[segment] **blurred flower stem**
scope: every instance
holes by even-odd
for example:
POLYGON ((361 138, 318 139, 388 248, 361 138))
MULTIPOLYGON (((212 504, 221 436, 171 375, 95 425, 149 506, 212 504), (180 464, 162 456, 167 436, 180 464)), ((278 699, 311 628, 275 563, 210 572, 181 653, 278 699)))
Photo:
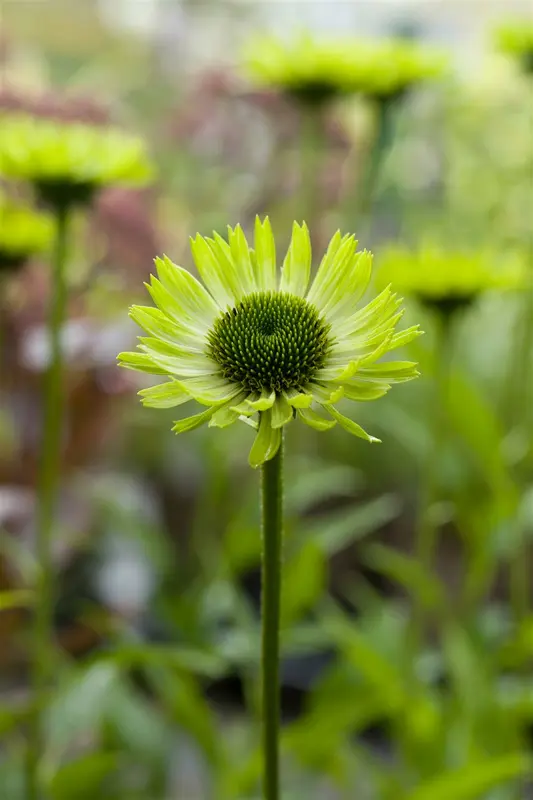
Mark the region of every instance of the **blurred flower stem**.
POLYGON ((324 150, 323 116, 321 107, 313 105, 303 105, 301 109, 300 167, 300 180, 294 217, 305 221, 310 231, 314 233, 315 239, 312 243, 313 247, 320 248, 320 219, 321 205, 320 200, 321 156, 324 150))
MULTIPOLYGON (((454 314, 437 312, 435 318, 434 369, 433 394, 432 401, 429 405, 431 423, 429 429, 429 437, 425 460, 421 474, 419 515, 415 543, 415 555, 425 574, 429 575, 433 572, 437 540, 438 523, 435 517, 434 503, 438 498, 439 470, 439 461, 442 457, 447 435, 447 409, 450 381, 450 370, 453 352, 453 342, 454 314)), ((424 608, 421 601, 417 601, 413 617, 413 646, 417 652, 423 642, 424 630, 424 608)))
POLYGON ((32 680, 34 695, 34 708, 30 721, 28 752, 28 800, 38 800, 41 795, 39 783, 39 766, 44 747, 43 714, 53 661, 53 624, 54 602, 52 539, 61 467, 61 439, 63 419, 63 402, 61 336, 66 304, 66 289, 65 270, 70 210, 69 204, 58 204, 55 209, 56 227, 56 237, 53 257, 52 292, 48 327, 49 361, 45 385, 43 432, 37 507, 36 552, 39 569, 37 581, 37 595, 33 633, 32 680))
POLYGON ((283 478, 283 438, 278 451, 271 460, 265 462, 262 467, 262 487, 261 491, 262 509, 262 652, 261 661, 263 772, 263 800, 280 800, 279 779, 279 738, 280 716, 279 656, 282 556, 283 478))
POLYGON ((398 109, 396 100, 385 98, 375 99, 375 131, 368 154, 362 169, 358 186, 356 190, 355 203, 349 203, 347 224, 351 227, 355 225, 360 231, 364 224, 367 234, 377 200, 379 181, 384 161, 394 140, 396 129, 396 116, 398 109))
MULTIPOLYGON (((513 417, 510 423, 528 445, 528 461, 532 457, 531 450, 533 439, 533 379, 531 365, 533 346, 533 236, 530 245, 530 258, 521 317, 518 332, 518 337, 515 379, 512 383, 514 390, 512 396, 512 409, 513 417)), ((529 544, 524 524, 519 521, 519 542, 510 565, 510 588, 511 604, 516 622, 520 623, 527 617, 530 598, 530 582, 529 575, 530 567, 528 550, 529 544)))

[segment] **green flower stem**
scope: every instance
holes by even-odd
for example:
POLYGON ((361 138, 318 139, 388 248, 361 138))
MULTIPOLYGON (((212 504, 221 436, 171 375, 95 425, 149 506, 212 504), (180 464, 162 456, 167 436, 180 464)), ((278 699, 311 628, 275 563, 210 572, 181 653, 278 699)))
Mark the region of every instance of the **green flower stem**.
POLYGON ((280 795, 279 780, 279 738, 280 716, 279 661, 282 555, 283 439, 276 456, 262 466, 262 651, 261 661, 263 774, 263 800, 279 800, 280 795))
MULTIPOLYGON (((434 397, 431 405, 432 425, 430 432, 430 439, 425 462, 422 473, 422 483, 420 489, 420 510, 415 545, 415 554, 426 574, 431 574, 434 567, 434 560, 437 543, 437 525, 432 515, 432 507, 438 495, 438 466, 446 440, 447 420, 447 406, 449 394, 449 381, 452 353, 453 315, 439 315, 436 320, 436 339, 434 347, 435 368, 434 379, 434 397)), ((419 602, 413 615, 413 646, 417 652, 422 643, 424 632, 424 607, 419 602)))
POLYGON ((50 348, 50 358, 45 387, 43 437, 38 494, 36 552, 39 569, 38 573, 33 637, 32 670, 32 679, 34 694, 34 709, 30 722, 28 750, 28 800, 38 800, 41 796, 39 784, 39 764, 44 750, 43 715, 48 687, 52 672, 54 592, 53 577, 52 540, 54 520, 61 468, 61 439, 63 418, 63 373, 61 347, 61 332, 65 314, 66 298, 65 268, 69 221, 69 207, 61 206, 56 209, 56 239, 53 259, 52 294, 48 329, 50 348))

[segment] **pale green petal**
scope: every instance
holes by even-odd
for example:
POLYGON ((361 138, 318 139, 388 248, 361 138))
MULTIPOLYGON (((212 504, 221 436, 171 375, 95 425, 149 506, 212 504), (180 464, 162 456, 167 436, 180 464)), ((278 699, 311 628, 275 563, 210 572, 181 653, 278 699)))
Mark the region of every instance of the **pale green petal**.
POLYGON ((182 382, 184 387, 196 401, 203 405, 211 405, 218 406, 234 400, 241 395, 242 391, 241 387, 223 379, 215 376, 209 376, 207 377, 197 377, 183 380, 182 382))
POLYGON ((342 323, 338 322, 335 324, 333 333, 339 339, 346 336, 352 336, 370 331, 387 319, 398 309, 401 304, 402 300, 392 293, 389 286, 375 298, 352 316, 348 318, 342 323))
POLYGON ((324 405, 324 407, 339 423, 347 431, 356 436, 372 443, 378 443, 381 441, 367 433, 362 427, 350 419, 341 414, 333 405, 324 405))
POLYGON ((397 333, 391 339, 389 350, 404 346, 425 333, 420 329, 419 325, 415 325, 405 330, 397 333))
POLYGON ((264 411, 271 408, 276 398, 276 393, 273 391, 263 390, 258 400, 251 400, 247 399, 246 401, 254 410, 259 411, 264 411))
POLYGON ((312 255, 310 238, 308 228, 304 222, 301 227, 294 221, 291 241, 287 254, 283 263, 281 275, 280 290, 302 297, 306 294, 310 275, 312 255))
POLYGON ((363 402, 379 399, 387 393, 391 387, 389 383, 373 382, 364 382, 355 377, 343 385, 344 391, 344 396, 348 399, 363 402))
POLYGON ((242 415, 238 417, 239 421, 240 421, 246 424, 250 427, 257 431, 259 429, 259 425, 258 422, 244 415, 242 415))
POLYGON ((118 364, 122 367, 146 373, 157 375, 167 375, 169 372, 155 363, 149 354, 134 352, 122 352, 117 357, 118 364))
POLYGON ((323 417, 310 408, 306 409, 297 409, 298 416, 304 423, 318 431, 325 431, 330 429, 336 425, 336 421, 323 417))
POLYGON ((196 429, 205 423, 209 421, 218 408, 212 406, 203 412, 193 416, 191 416, 175 422, 172 431, 178 434, 181 433, 196 429))
POLYGON ((353 376, 357 370, 359 362, 357 361, 349 361, 346 365, 341 367, 337 366, 324 368, 318 371, 314 378, 318 381, 327 381, 342 382, 353 376))
POLYGON ((276 261, 276 247, 271 225, 267 216, 262 223, 256 216, 255 225, 254 243, 256 258, 256 283, 259 289, 265 291, 273 291, 277 289, 276 261))
POLYGON ((188 318, 201 322, 209 329, 214 320, 220 313, 220 309, 206 289, 189 272, 174 264, 168 257, 154 259, 159 278, 164 287, 172 294, 176 302, 180 304, 188 318))
POLYGON ((211 376, 215 376, 218 370, 216 365, 207 358, 180 352, 178 347, 173 353, 172 346, 157 339, 151 338, 141 338, 142 344, 139 345, 139 349, 150 357, 154 363, 171 375, 176 375, 180 377, 211 376))
POLYGON ((283 391, 283 393, 290 406, 294 408, 308 408, 311 404, 313 400, 312 394, 294 389, 283 391))
POLYGON ((280 446, 282 433, 280 428, 272 428, 271 420, 272 416, 271 408, 261 413, 259 428, 249 455, 249 464, 254 468, 258 467, 275 456, 280 446))
POLYGON ((164 286, 154 275, 150 276, 151 284, 144 283, 149 292, 154 302, 162 312, 174 321, 180 327, 180 332, 184 337, 199 338, 203 340, 209 327, 199 318, 195 315, 193 316, 188 308, 164 286))
POLYGON ((217 259, 214 251, 203 237, 197 234, 195 239, 191 239, 191 249, 197 269, 203 282, 219 306, 223 311, 235 304, 236 296, 232 279, 233 275, 224 264, 217 259))
POLYGON ((185 389, 182 383, 176 380, 172 380, 168 382, 144 389, 138 392, 141 397, 144 406, 154 408, 168 408, 180 405, 191 400, 191 396, 185 389))
POLYGON ((315 383, 310 383, 310 389, 314 399, 318 400, 321 403, 336 403, 344 396, 344 389, 343 385, 340 386, 334 383, 329 383, 325 382, 322 386, 315 383))
POLYGON ((350 260, 355 252, 357 244, 353 236, 347 235, 343 237, 338 230, 331 240, 319 266, 317 273, 308 293, 307 300, 320 309, 320 304, 328 301, 331 293, 335 288, 335 283, 339 273, 350 260))
MULTIPOLYGON (((217 410, 209 422, 209 426, 223 428, 227 427, 240 419, 240 415, 231 404, 226 404, 217 410)), ((230 402, 240 402, 246 395, 245 393, 241 393, 235 400, 230 402)))
POLYGON ((417 362, 401 361, 391 361, 370 365, 357 371, 357 377, 362 380, 366 380, 375 379, 389 383, 399 383, 411 380, 419 376, 417 368, 417 362))
POLYGON ((252 276, 245 270, 242 270, 239 265, 235 262, 231 247, 217 232, 213 232, 213 239, 208 238, 207 240, 222 268, 229 277, 237 301, 244 295, 249 293, 255 291, 255 283, 252 276))
POLYGON ((241 285, 246 293, 254 292, 260 290, 256 282, 248 244, 245 236, 240 225, 237 225, 234 230, 228 225, 228 236, 230 249, 234 263, 235 263, 241 279, 241 285))
POLYGON ((179 345, 182 350, 192 353, 203 353, 205 346, 204 337, 187 334, 163 312, 156 308, 140 306, 132 306, 129 311, 130 318, 138 325, 153 336, 171 344, 179 345))
POLYGON ((372 253, 364 251, 355 255, 350 265, 339 277, 328 302, 320 305, 320 310, 327 320, 333 323, 346 317, 351 317, 356 311, 357 305, 367 290, 370 280, 372 269, 372 253))
POLYGON ((280 428, 289 422, 293 419, 293 409, 290 405, 282 393, 281 395, 277 396, 274 404, 272 407, 272 428, 280 428))
POLYGON ((250 393, 245 399, 244 401, 232 405, 233 410, 237 411, 241 415, 248 417, 254 416, 257 412, 255 408, 250 404, 253 402, 258 400, 260 396, 259 393, 250 393))

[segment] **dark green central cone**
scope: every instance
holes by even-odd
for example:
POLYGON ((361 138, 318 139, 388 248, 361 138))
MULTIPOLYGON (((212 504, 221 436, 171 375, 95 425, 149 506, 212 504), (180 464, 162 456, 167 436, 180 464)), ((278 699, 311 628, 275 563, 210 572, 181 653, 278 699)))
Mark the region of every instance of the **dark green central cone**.
POLYGON ((323 367, 332 343, 329 335, 331 326, 323 320, 315 307, 302 298, 283 292, 258 292, 246 296, 233 308, 218 318, 208 336, 208 355, 220 365, 223 376, 232 382, 241 384, 246 391, 259 392, 263 389, 279 393, 284 390, 301 388, 323 367))

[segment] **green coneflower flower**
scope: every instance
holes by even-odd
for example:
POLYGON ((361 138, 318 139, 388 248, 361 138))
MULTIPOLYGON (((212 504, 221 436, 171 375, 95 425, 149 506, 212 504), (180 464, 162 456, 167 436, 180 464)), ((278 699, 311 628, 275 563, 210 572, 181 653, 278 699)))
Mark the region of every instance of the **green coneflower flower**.
POLYGON ((451 313, 474 302, 479 295, 491 290, 511 290, 519 288, 523 284, 524 272, 522 263, 518 257, 512 255, 505 258, 486 251, 462 252, 448 252, 428 242, 415 251, 399 246, 389 248, 380 260, 378 275, 378 281, 382 286, 391 281, 404 293, 415 296, 420 302, 445 314, 451 313))
POLYGON ((257 36, 252 38, 245 50, 244 67, 252 79, 261 84, 282 90, 306 104, 319 104, 342 94, 357 93, 377 99, 390 99, 400 95, 415 83, 441 74, 444 64, 442 56, 405 40, 361 40, 356 38, 314 39, 308 34, 303 34, 289 44, 270 36, 257 36))
POLYGON ((151 170, 147 157, 143 140, 116 129, 59 121, 19 114, 4 115, 0 135, 0 174, 5 177, 29 181, 34 185, 39 196, 44 202, 53 207, 90 203, 97 191, 106 185, 118 183, 141 185, 150 178, 151 170))
POLYGON ((16 270, 21 267, 33 256, 47 249, 51 243, 54 232, 53 222, 47 215, 36 212, 7 198, 0 193, 0 274, 16 270))
POLYGON ((255 249, 250 248, 240 226, 229 230, 228 242, 215 233, 211 239, 197 235, 191 246, 194 260, 205 287, 188 272, 165 257, 156 259, 158 278, 152 277, 148 289, 157 307, 133 306, 129 314, 150 336, 140 338, 137 352, 119 354, 121 366, 168 377, 168 381, 140 392, 144 405, 156 408, 172 407, 194 400, 207 408, 200 413, 177 422, 173 429, 177 434, 203 425, 225 427, 240 419, 258 430, 250 455, 250 464, 255 467, 274 457, 280 444, 282 428, 296 417, 317 430, 326 430, 338 423, 351 433, 371 442, 378 441, 335 407, 341 397, 357 401, 373 400, 386 394, 392 384, 410 380, 418 375, 415 363, 402 361, 377 362, 383 355, 419 336, 418 325, 396 334, 394 329, 402 315, 401 301, 388 287, 365 307, 357 308, 371 277, 372 253, 357 251, 354 236, 334 234, 310 287, 311 249, 308 227, 294 223, 291 243, 278 276, 274 238, 268 218, 255 224, 255 249))
POLYGON ((533 22, 530 20, 520 20, 522 21, 509 22, 500 26, 495 32, 495 37, 496 43, 500 50, 517 59, 522 65, 525 72, 533 73, 533 22))

